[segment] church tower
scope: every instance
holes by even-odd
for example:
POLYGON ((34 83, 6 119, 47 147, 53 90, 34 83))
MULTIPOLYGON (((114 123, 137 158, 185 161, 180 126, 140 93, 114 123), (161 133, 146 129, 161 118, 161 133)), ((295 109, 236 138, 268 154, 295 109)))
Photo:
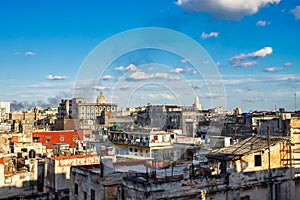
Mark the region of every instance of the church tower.
POLYGON ((105 104, 106 102, 106 98, 101 90, 100 93, 97 99, 97 103, 100 104, 105 104))
POLYGON ((195 98, 195 103, 194 101, 193 107, 194 107, 198 110, 202 110, 202 107, 199 101, 199 99, 197 95, 195 98))

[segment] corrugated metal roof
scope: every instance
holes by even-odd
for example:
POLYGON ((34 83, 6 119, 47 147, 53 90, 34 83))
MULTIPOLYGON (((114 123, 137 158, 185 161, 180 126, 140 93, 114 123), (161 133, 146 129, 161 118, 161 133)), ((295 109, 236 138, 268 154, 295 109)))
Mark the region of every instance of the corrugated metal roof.
MULTIPOLYGON (((268 138, 265 136, 255 136, 246 139, 240 142, 233 145, 215 150, 208 154, 207 153, 207 158, 211 158, 223 160, 232 160, 236 158, 238 158, 244 155, 250 154, 259 151, 264 150, 268 148, 268 138)), ((270 137, 270 146, 272 146, 278 143, 284 141, 286 141, 290 138, 284 137, 270 137)))

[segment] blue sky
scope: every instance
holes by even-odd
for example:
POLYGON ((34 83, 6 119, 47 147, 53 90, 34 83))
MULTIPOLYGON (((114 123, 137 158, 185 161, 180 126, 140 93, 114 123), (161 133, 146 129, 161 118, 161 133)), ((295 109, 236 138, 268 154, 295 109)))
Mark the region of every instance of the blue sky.
MULTIPOLYGON (((139 0, 123 1, 63 1, 53 0, 49 1, 29 0, 25 1, 2 0, 0 10, 0 65, 1 69, 0 78, 0 101, 21 101, 36 102, 40 100, 50 104, 56 98, 71 97, 77 75, 83 62, 93 49, 102 42, 116 34, 135 28, 152 27, 158 27, 167 28, 182 33, 191 38, 204 48, 216 65, 222 77, 226 100, 222 106, 231 111, 234 107, 241 107, 243 111, 256 110, 266 110, 283 107, 290 111, 295 109, 294 96, 295 92, 300 99, 299 79, 300 51, 300 6, 300 2, 288 0, 239 0, 235 1, 225 0, 187 0, 143 1, 139 0)), ((219 97, 217 92, 208 89, 204 80, 195 75, 193 67, 189 62, 189 58, 182 58, 168 53, 155 50, 142 50, 138 52, 130 52, 111 63, 99 79, 99 84, 96 89, 103 89, 108 98, 122 107, 144 105, 149 102, 155 104, 161 104, 165 103, 189 105, 193 103, 193 94, 198 95, 204 108, 212 108, 211 99, 219 97), (120 93, 135 86, 135 90, 131 90, 130 99, 125 101, 126 93, 120 93), (170 89, 171 85, 176 85, 183 94, 178 94, 170 89), (157 79, 166 79, 164 83, 156 84, 157 79), (177 97, 181 95, 187 97, 179 101, 177 97)), ((300 100, 297 100, 298 108, 300 107, 300 100)))

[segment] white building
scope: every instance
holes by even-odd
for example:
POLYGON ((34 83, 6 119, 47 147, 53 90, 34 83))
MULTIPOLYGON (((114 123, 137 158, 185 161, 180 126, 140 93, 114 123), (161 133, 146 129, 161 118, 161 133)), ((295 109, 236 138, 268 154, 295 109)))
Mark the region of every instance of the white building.
POLYGON ((6 113, 10 113, 10 102, 0 102, 0 122, 2 122, 4 120, 5 116, 6 113))
POLYGON ((4 108, 4 113, 10 113, 10 102, 0 102, 0 109, 3 110, 4 108))

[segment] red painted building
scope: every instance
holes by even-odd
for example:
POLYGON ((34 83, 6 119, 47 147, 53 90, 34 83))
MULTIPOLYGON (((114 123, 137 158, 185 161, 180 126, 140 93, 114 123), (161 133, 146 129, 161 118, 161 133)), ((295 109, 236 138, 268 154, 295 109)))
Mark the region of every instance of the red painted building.
POLYGON ((76 141, 79 140, 83 140, 83 131, 76 131, 70 130, 72 131, 52 131, 36 132, 32 132, 32 137, 34 142, 39 142, 46 146, 47 149, 52 149, 53 144, 60 143, 70 144, 70 147, 76 147, 76 141))

